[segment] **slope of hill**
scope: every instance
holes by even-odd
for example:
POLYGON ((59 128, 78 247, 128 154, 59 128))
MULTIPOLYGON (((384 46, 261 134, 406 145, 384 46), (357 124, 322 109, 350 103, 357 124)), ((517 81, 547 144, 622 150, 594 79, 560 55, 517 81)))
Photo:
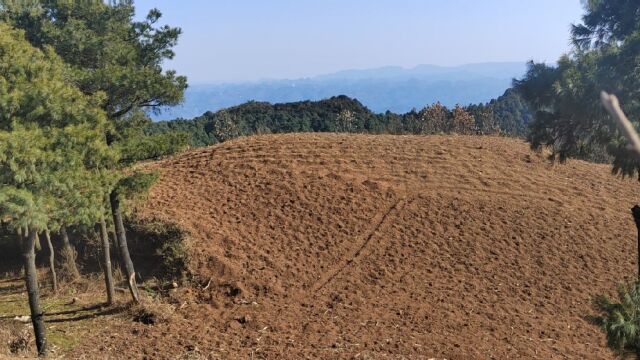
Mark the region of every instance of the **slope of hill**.
POLYGON ((471 64, 453 67, 422 65, 409 69, 398 67, 388 67, 375 69, 349 70, 310 78, 283 80, 267 80, 243 83, 197 84, 189 87, 185 92, 185 103, 153 117, 158 120, 197 117, 208 111, 213 111, 241 104, 250 100, 277 103, 310 100, 315 101, 342 94, 359 99, 366 106, 376 112, 407 112, 414 108, 420 108, 438 101, 449 107, 459 104, 486 102, 501 95, 511 84, 512 79, 523 75, 526 69, 524 61, 515 63, 491 63, 471 64))
MULTIPOLYGON (((635 266, 635 229, 628 211, 637 193, 637 182, 612 177, 607 166, 577 161, 551 166, 542 156, 531 152, 523 141, 494 137, 452 136, 377 136, 322 134, 293 134, 243 138, 144 165, 162 174, 140 216, 176 223, 190 234, 191 271, 201 283, 180 308, 185 320, 146 328, 136 337, 151 346, 133 349, 135 355, 179 354, 187 347, 215 357, 298 358, 562 358, 613 358, 599 329, 583 319, 593 312, 591 301, 598 294, 613 292, 617 282, 633 277, 635 266)), ((107 349, 124 346, 126 335, 105 337, 107 349)))

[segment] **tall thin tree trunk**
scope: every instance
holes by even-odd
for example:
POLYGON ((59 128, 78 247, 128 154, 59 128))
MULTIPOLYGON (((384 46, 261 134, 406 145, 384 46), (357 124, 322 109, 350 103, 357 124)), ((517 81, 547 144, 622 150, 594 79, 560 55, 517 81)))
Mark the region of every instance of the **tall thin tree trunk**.
POLYGON ((109 235, 108 235, 106 223, 104 216, 105 215, 101 215, 100 222, 100 226, 102 242, 104 276, 107 293, 107 304, 109 305, 113 304, 114 299, 115 295, 113 278, 112 271, 110 251, 109 235))
POLYGON ((118 245, 119 244, 115 230, 115 228, 111 229, 110 229, 109 233, 111 238, 112 236, 112 241, 116 254, 118 261, 116 261, 114 266, 120 269, 124 268, 123 267, 122 262, 122 256, 120 252, 120 249, 118 245))
POLYGON ((60 233, 63 243, 63 247, 62 256, 64 264, 69 276, 72 280, 76 280, 80 278, 80 274, 77 267, 76 262, 76 258, 77 254, 74 247, 70 242, 66 226, 62 225, 60 229, 60 233))
POLYGON ((638 280, 640 280, 640 207, 639 205, 635 205, 631 210, 637 229, 638 233, 638 240, 637 244, 638 246, 637 251, 637 255, 638 263, 637 261, 638 271, 638 280))
MULTIPOLYGON (((112 246, 112 251, 116 252, 115 253, 116 259, 112 264, 113 268, 120 270, 124 268, 122 261, 122 256, 120 252, 119 243, 116 232, 115 227, 113 223, 113 217, 107 217, 105 219, 107 227, 108 234, 113 247, 112 246)), ((107 197, 107 203, 111 200, 107 197)))
POLYGON ((38 236, 36 229, 30 229, 29 234, 23 244, 23 252, 25 275, 25 280, 28 296, 32 322, 34 329, 36 344, 39 356, 46 356, 47 348, 46 333, 44 319, 44 314, 40 305, 37 272, 35 261, 35 243, 38 236))
POLYGON ((120 205, 120 201, 115 190, 109 195, 113 218, 122 262, 125 268, 128 286, 130 290, 134 302, 139 303, 139 295, 135 278, 136 274, 130 255, 126 237, 126 232, 124 227, 120 205))
POLYGON ((49 230, 45 229, 44 233, 49 251, 49 262, 50 270, 52 278, 52 289, 55 294, 58 290, 57 275, 55 269, 55 254, 54 249, 52 244, 49 230))

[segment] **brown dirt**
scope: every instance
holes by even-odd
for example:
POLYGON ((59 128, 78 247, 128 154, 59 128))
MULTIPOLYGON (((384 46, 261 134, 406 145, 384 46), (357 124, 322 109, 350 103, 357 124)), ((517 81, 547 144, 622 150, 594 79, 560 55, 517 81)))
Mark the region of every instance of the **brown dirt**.
POLYGON ((583 319, 594 312, 590 303, 597 294, 611 293, 617 283, 630 279, 635 272, 636 235, 629 209, 636 201, 637 181, 612 177, 608 166, 574 161, 553 166, 520 140, 494 137, 443 136, 380 136, 317 134, 247 137, 142 166, 162 172, 139 216, 176 223, 189 234, 191 270, 200 283, 177 291, 179 320, 151 326, 136 324, 129 333, 111 334, 101 346, 84 346, 83 354, 158 358, 183 356, 219 358, 448 358, 612 358, 601 331, 583 319))

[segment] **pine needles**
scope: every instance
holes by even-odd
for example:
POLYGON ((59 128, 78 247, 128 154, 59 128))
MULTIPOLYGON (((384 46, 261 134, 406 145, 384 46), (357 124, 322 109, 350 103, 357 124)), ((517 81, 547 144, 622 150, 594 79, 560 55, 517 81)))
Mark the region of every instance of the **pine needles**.
POLYGON ((599 296, 595 299, 594 304, 596 308, 601 314, 600 316, 590 317, 589 320, 603 329, 606 334, 608 346, 621 355, 630 352, 640 352, 640 281, 635 282, 627 285, 620 285, 618 289, 618 302, 615 302, 605 296, 599 296))

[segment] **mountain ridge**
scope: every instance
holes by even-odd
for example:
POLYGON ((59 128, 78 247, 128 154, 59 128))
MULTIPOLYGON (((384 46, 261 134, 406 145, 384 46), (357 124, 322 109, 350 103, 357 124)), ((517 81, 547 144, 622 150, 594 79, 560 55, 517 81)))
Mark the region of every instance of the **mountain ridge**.
POLYGON ((506 89, 510 87, 512 79, 520 76, 524 73, 526 66, 525 62, 506 62, 502 63, 479 63, 448 67, 433 65, 420 65, 410 68, 392 66, 369 69, 354 69, 302 79, 263 80, 255 82, 224 83, 212 84, 197 84, 187 89, 183 104, 152 115, 155 120, 168 120, 178 118, 191 118, 199 116, 208 111, 215 111, 244 103, 251 100, 278 103, 302 101, 307 100, 316 101, 342 94, 359 100, 373 111, 381 113, 387 111, 401 113, 409 111, 413 108, 420 108, 438 101, 447 106, 451 107, 457 104, 465 104, 487 102, 503 94, 506 89))

